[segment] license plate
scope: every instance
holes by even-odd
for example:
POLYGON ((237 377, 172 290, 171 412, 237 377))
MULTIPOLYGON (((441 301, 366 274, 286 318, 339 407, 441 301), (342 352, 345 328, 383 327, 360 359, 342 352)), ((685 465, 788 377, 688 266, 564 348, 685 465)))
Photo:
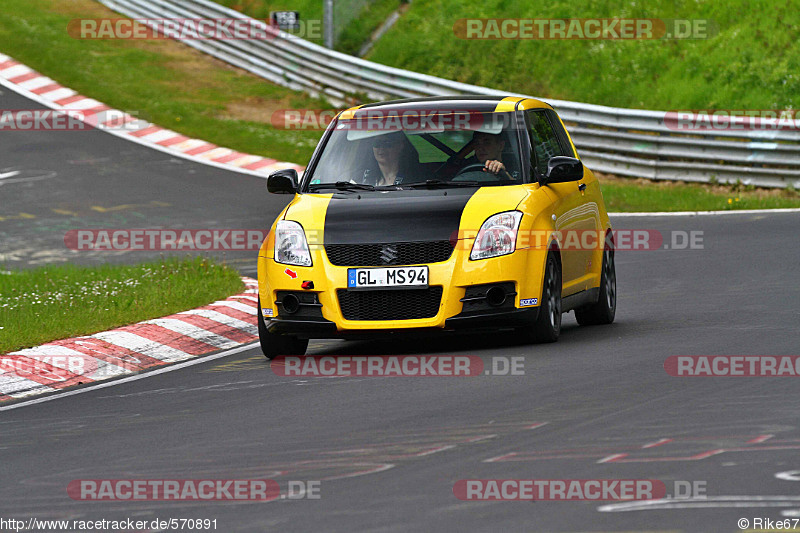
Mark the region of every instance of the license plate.
POLYGON ((418 288, 426 288, 428 285, 428 266, 414 266, 409 267, 369 268, 354 268, 348 269, 348 289, 357 289, 398 288, 413 287, 418 288))

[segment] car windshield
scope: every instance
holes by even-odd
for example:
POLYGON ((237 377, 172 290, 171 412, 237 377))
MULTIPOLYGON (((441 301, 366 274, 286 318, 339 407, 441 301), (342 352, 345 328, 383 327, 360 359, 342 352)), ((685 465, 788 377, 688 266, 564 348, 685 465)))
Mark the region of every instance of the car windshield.
POLYGON ((316 164, 305 180, 307 190, 352 190, 375 189, 387 190, 412 188, 505 185, 521 183, 519 147, 513 120, 513 113, 441 112, 432 113, 418 110, 395 113, 381 111, 336 122, 316 164))

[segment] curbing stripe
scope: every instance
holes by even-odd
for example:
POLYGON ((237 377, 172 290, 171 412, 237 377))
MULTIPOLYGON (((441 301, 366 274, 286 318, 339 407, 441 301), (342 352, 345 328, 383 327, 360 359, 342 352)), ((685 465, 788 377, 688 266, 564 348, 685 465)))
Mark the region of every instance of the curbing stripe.
MULTIPOLYGON (((281 162, 255 155, 241 153, 196 139, 190 139, 155 125, 132 118, 124 123, 126 127, 121 127, 120 121, 115 120, 111 127, 106 127, 106 121, 96 125, 87 115, 83 120, 96 128, 130 141, 179 157, 199 163, 250 175, 266 178, 272 171, 284 168, 294 168, 301 174, 305 167, 287 162, 281 162)), ((117 114, 122 112, 107 107, 103 103, 81 95, 5 55, 0 54, 0 85, 52 109, 61 110, 65 109, 80 110, 102 107, 117 114)))
POLYGON ((151 324, 153 324, 180 334, 192 338, 205 344, 210 345, 218 349, 226 349, 238 345, 239 343, 231 340, 208 330, 190 324, 179 319, 164 318, 162 319, 156 319, 145 322, 151 324))
MULTIPOLYGON (((221 326, 220 323, 206 317, 194 314, 180 314, 173 316, 175 320, 187 323, 212 332, 227 339, 241 343, 251 342, 258 337, 251 332, 243 331, 238 328, 233 328, 221 326)), ((251 331, 257 329, 248 324, 245 324, 251 331)))
POLYGON ((255 305, 249 305, 236 301, 227 301, 220 301, 216 302, 212 305, 224 306, 253 315, 257 313, 255 305))
POLYGON ((203 308, 181 312, 175 316, 186 315, 194 315, 208 319, 217 322, 246 333, 253 334, 257 333, 257 325, 220 312, 212 309, 201 309, 203 308))
POLYGON ((42 77, 41 76, 26 82, 17 84, 22 88, 28 90, 33 91, 37 89, 43 88, 54 83, 50 78, 42 77))
POLYGON ((126 331, 113 330, 113 331, 98 333, 94 335, 95 337, 113 344, 121 346, 132 351, 136 351, 157 359, 163 362, 172 362, 187 359, 192 356, 188 353, 160 343, 154 340, 148 339, 126 331))
MULTIPOLYGON (((244 292, 202 307, 92 335, 60 340, 0 356, 0 403, 61 390, 77 384, 94 383, 143 371, 154 372, 154 367, 191 359, 223 350, 234 352, 257 339, 256 312, 252 292, 257 290, 257 280, 243 276, 244 292)), ((53 397, 75 394, 80 391, 60 392, 53 397)), ((15 408, 15 404, 0 410, 15 408)))
POLYGON ((163 368, 153 370, 146 373, 129 376, 109 382, 94 384, 90 386, 64 392, 13 404, 5 406, 0 405, 0 412, 11 410, 42 403, 65 397, 72 396, 96 390, 110 387, 143 379, 153 376, 212 361, 253 348, 255 344, 246 344, 235 348, 211 355, 183 362, 163 368))

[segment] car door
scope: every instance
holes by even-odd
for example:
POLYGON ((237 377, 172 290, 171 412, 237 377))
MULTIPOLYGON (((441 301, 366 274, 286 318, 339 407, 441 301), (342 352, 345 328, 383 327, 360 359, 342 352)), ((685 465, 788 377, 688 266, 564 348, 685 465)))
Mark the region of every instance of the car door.
MULTIPOLYGON (((554 206, 555 228, 560 234, 562 269, 562 296, 568 296, 588 288, 593 279, 591 271, 593 250, 583 245, 585 241, 583 237, 585 232, 596 231, 599 226, 599 212, 596 203, 585 201, 585 188, 584 178, 577 182, 555 183, 546 185, 543 189, 551 196, 554 206)), ((531 161, 533 178, 538 179, 546 175, 549 158, 556 156, 576 157, 560 122, 554 112, 548 109, 535 109, 526 111, 526 119, 531 145, 531 161)))

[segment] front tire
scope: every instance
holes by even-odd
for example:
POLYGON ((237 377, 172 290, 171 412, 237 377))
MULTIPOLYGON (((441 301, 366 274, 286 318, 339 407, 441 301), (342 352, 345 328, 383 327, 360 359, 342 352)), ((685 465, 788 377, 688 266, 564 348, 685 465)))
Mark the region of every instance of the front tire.
POLYGON ((258 330, 261 349, 265 357, 270 360, 280 355, 289 356, 300 356, 305 355, 309 341, 308 339, 300 339, 296 337, 288 335, 283 335, 270 333, 267 329, 262 314, 259 295, 258 306, 258 330))
POLYGON ((557 341, 560 334, 562 313, 561 295, 562 281, 561 271, 554 252, 548 252, 539 312, 536 320, 528 327, 518 330, 519 335, 524 342, 533 343, 549 343, 557 341))
POLYGON ((597 303, 575 309, 575 316, 579 325, 595 325, 610 324, 614 321, 616 309, 616 280, 614 254, 614 248, 606 247, 604 251, 600 285, 600 293, 597 303))

